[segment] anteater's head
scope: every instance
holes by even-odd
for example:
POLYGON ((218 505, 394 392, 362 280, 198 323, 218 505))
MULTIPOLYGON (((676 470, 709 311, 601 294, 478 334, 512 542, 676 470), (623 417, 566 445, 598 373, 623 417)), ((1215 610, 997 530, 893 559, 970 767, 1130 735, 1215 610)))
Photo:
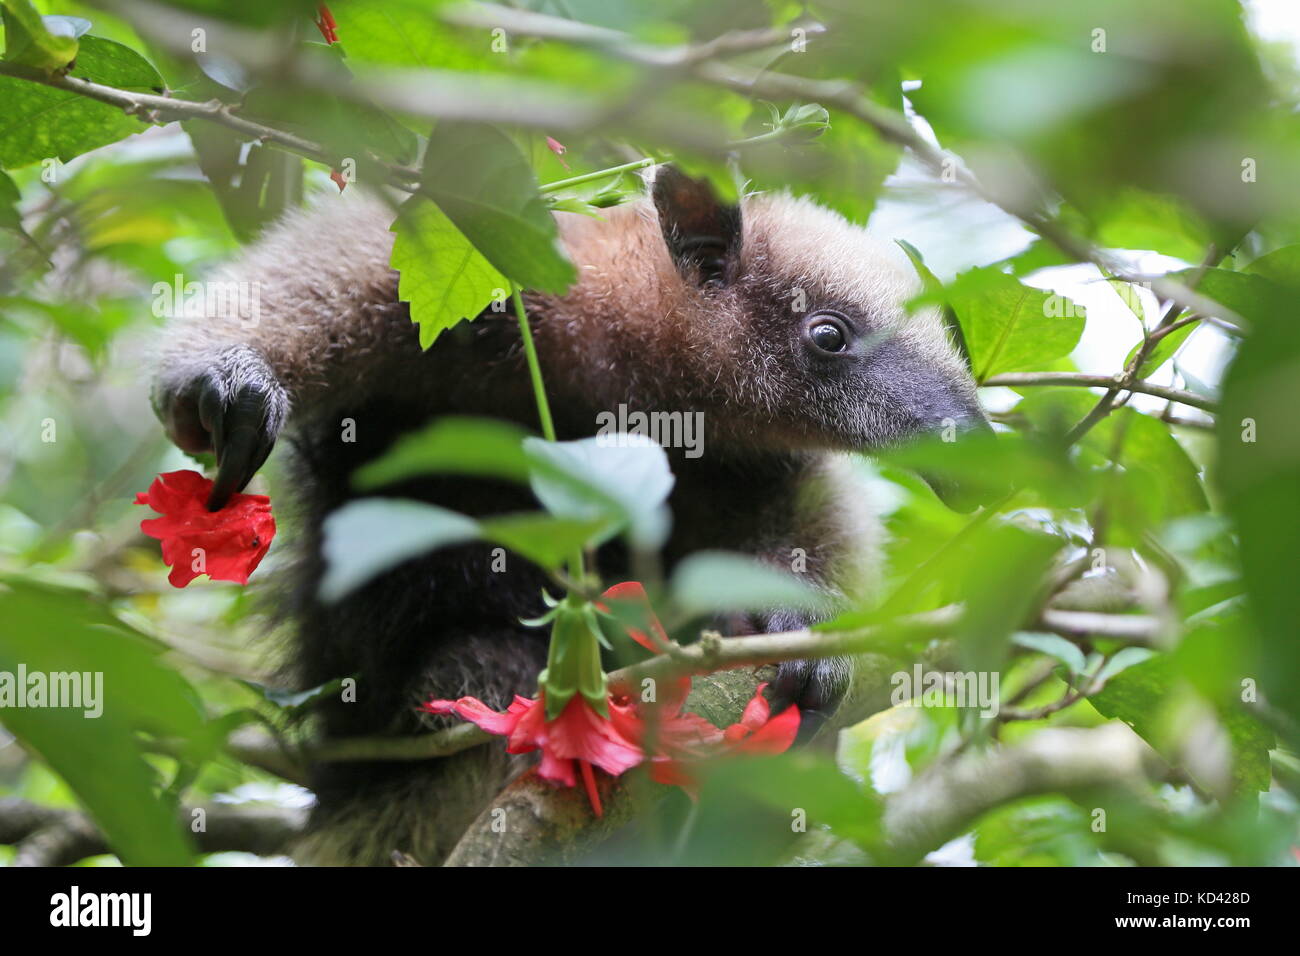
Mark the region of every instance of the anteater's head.
POLYGON ((922 291, 919 279, 903 252, 809 200, 782 194, 751 194, 736 205, 720 201, 710 187, 666 165, 656 170, 649 203, 611 211, 608 224, 572 223, 566 236, 583 275, 572 295, 583 328, 584 365, 625 372, 591 384, 591 393, 607 404, 627 400, 647 411, 702 411, 713 448, 876 450, 924 435, 988 429, 970 373, 934 305, 909 312, 904 305, 922 291))

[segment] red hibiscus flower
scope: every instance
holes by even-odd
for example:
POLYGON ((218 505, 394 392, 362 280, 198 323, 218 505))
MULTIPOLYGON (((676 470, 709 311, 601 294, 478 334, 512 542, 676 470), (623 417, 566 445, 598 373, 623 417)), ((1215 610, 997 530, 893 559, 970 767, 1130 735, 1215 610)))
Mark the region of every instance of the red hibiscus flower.
MULTIPOLYGON (((434 714, 455 714, 491 733, 508 737, 508 753, 543 752, 538 775, 558 784, 576 786, 575 766, 580 771, 594 812, 600 817, 602 811, 592 769, 596 766, 614 777, 649 758, 651 778, 663 784, 681 786, 693 795, 695 779, 690 765, 706 758, 726 753, 780 753, 792 746, 801 721, 797 707, 792 706, 773 719, 763 692, 767 684, 760 685, 737 723, 721 730, 702 717, 682 710, 692 685, 689 676, 673 680, 659 700, 645 708, 625 695, 608 696, 609 718, 602 716, 582 695, 574 695, 557 718, 547 722, 543 696, 533 699, 518 696, 505 712, 496 712, 475 698, 428 701, 421 709, 434 714)), ((650 608, 642 585, 627 581, 605 591, 603 598, 641 607, 642 616, 654 638, 628 625, 630 637, 656 652, 668 644, 668 636, 650 608)))
POLYGON ((146 535, 161 540, 163 561, 172 568, 168 578, 173 587, 183 587, 204 572, 212 579, 246 584, 249 576, 266 554, 276 530, 269 498, 261 495, 234 494, 223 508, 215 512, 208 511, 205 505, 214 483, 191 469, 159 474, 146 493, 137 494, 135 503, 149 506, 163 517, 142 520, 141 529, 146 535))

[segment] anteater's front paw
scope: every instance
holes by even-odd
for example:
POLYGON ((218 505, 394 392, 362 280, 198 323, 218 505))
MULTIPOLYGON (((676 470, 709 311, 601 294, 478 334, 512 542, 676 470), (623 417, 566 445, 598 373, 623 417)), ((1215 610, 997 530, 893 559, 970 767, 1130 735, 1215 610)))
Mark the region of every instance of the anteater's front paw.
MULTIPOLYGON (((796 743, 807 743, 817 734, 842 701, 850 684, 852 665, 848 658, 834 657, 825 659, 787 661, 779 663, 776 677, 769 686, 768 695, 773 715, 792 705, 798 706, 800 713, 800 729, 796 743)), ((718 623, 724 636, 737 636, 798 630, 809 626, 813 621, 798 612, 777 611, 765 614, 732 616, 718 623)))
POLYGON ((224 351, 210 366, 201 368, 178 381, 161 383, 155 394, 155 406, 171 440, 190 455, 213 451, 219 465, 208 507, 214 510, 224 506, 230 495, 242 489, 267 459, 288 414, 288 398, 266 361, 252 348, 237 346, 224 351))

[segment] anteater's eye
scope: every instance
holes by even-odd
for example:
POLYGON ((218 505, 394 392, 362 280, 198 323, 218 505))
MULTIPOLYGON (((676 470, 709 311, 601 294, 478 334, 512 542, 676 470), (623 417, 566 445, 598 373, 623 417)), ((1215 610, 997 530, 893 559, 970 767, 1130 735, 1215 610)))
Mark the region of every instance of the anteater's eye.
POLYGON ((813 316, 807 327, 808 339, 815 348, 826 353, 839 353, 845 351, 847 347, 848 337, 844 323, 836 317, 824 314, 813 316))

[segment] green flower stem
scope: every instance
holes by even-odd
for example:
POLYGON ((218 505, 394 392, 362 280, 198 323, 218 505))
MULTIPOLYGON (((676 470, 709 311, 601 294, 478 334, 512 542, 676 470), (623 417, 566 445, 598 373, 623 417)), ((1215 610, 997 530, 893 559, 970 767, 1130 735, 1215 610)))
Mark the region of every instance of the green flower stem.
MULTIPOLYGON (((547 441, 555 442, 557 438, 549 405, 545 390, 540 366, 520 287, 512 281, 511 294, 519 324, 521 337, 528 366, 543 435, 547 441)), ((569 574, 575 581, 582 582, 586 576, 583 557, 581 550, 577 550, 569 560, 569 574)))
POLYGON ((547 441, 556 442, 556 434, 545 390, 540 366, 520 288, 517 284, 511 283, 511 292, 519 324, 523 344, 543 434, 547 441))
POLYGON ((604 178, 611 177, 629 171, 643 168, 656 164, 656 159, 647 157, 636 161, 549 183, 540 186, 539 191, 544 194, 565 188, 604 178))

